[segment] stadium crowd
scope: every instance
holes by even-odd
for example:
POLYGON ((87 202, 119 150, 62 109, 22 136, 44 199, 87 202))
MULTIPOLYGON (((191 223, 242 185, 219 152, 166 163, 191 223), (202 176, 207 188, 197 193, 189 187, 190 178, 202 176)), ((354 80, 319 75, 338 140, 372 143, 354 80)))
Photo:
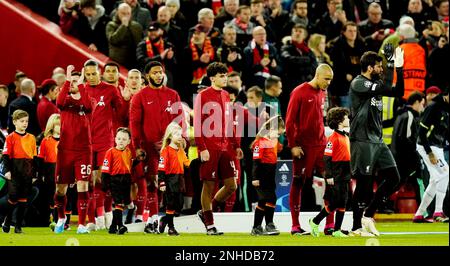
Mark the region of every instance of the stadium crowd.
MULTIPOLYGON (((28 226, 46 226, 59 220, 55 230, 69 224, 71 210, 88 219, 86 231, 114 227, 113 232, 124 232, 120 217, 126 208, 126 223, 146 221, 146 232, 157 232, 160 221, 159 212, 165 211, 164 223, 173 229, 173 215, 198 213, 204 203, 201 178, 204 146, 194 134, 195 102, 193 96, 219 82, 219 71, 214 82, 206 71, 213 62, 222 62, 227 67, 227 81, 222 87, 232 103, 243 107, 246 123, 257 127, 243 126, 233 147, 237 189, 224 182, 210 189, 217 192, 211 203, 213 211, 257 211, 259 194, 254 185, 254 141, 262 125, 259 121, 279 116, 285 122, 292 91, 301 84, 315 79, 317 67, 326 63, 334 74, 324 96, 321 117, 327 126, 327 111, 334 107, 352 108, 350 85, 361 72, 361 57, 368 51, 373 51, 383 58, 385 71, 390 59, 384 53, 386 46, 401 47, 404 53, 403 76, 395 79, 404 79, 404 95, 382 98, 383 140, 392 150, 402 181, 397 190, 407 183, 414 186, 418 208, 414 222, 449 221, 441 207, 448 188, 448 179, 437 182, 427 168, 426 157, 432 151, 416 149, 417 139, 422 137, 419 128, 430 115, 420 116, 426 106, 432 106, 433 97, 447 95, 444 110, 446 137, 442 140, 447 162, 429 160, 445 165, 448 174, 448 76, 446 70, 448 63, 448 0, 377 0, 373 1, 331 0, 316 1, 302 0, 72 0, 37 1, 19 0, 60 26, 64 33, 75 36, 92 50, 101 52, 111 59, 102 70, 95 61, 89 60, 77 71, 68 65, 56 67, 45 81, 32 80, 19 70, 9 85, 0 85, 0 121, 3 152, 2 175, 0 179, 0 217, 2 222, 12 201, 6 196, 11 187, 5 177, 12 158, 6 149, 9 135, 28 133, 36 137, 36 143, 24 148, 24 155, 30 150, 32 188, 17 196, 16 218, 22 220, 23 215, 28 226), (70 161, 86 160, 80 176, 63 184, 55 178, 63 166, 57 164, 62 149, 81 151, 92 143, 92 152, 87 159, 77 157, 70 161), (128 197, 122 196, 106 180, 118 174, 127 176, 130 190, 128 197), (116 155, 127 152, 122 145, 130 143, 129 161, 115 171, 111 162, 116 155), (175 140, 176 129, 168 127, 175 118, 181 118, 186 126, 184 138, 175 140), (425 212, 434 195, 422 205, 424 194, 436 194, 436 209, 429 209, 430 219, 425 212), (161 166, 163 162, 182 157, 186 164, 180 166, 161 166), (71 108, 87 114, 88 120, 72 117, 71 108), (125 80, 119 79, 119 70, 123 67, 130 70, 125 80), (169 147, 182 147, 186 154, 171 151, 169 147), (28 124, 23 131, 20 122, 28 116, 28 124), (170 182, 175 174, 180 182, 175 185, 170 182), (415 154, 414 160, 404 160, 410 154, 415 154), (93 175, 90 183, 82 178, 93 175), (72 141, 63 140, 69 134, 72 141), (163 112, 153 106, 166 108, 163 112)), ((301 211, 321 211, 321 206, 316 206, 311 177, 303 184, 301 211)), ((281 145, 277 155, 279 159, 292 159, 291 146, 285 134, 276 137, 281 145)), ((388 212, 397 211, 391 198, 383 201, 380 211, 388 212)), ((350 196, 346 210, 352 208, 350 196)))

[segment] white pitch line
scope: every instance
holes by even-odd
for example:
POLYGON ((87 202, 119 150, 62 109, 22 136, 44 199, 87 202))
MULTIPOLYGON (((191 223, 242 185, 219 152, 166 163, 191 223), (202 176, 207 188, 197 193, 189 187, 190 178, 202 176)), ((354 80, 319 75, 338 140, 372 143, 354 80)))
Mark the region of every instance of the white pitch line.
POLYGON ((449 234, 449 232, 380 232, 381 235, 438 235, 449 234))

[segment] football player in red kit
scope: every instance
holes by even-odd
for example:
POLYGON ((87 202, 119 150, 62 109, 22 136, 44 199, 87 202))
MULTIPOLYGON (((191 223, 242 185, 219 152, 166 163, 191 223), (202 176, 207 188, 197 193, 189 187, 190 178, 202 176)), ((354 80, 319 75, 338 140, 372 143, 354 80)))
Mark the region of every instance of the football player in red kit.
POLYGON ((91 174, 92 156, 92 149, 90 115, 94 108, 94 100, 87 94, 84 85, 77 86, 82 82, 83 74, 76 80, 71 76, 74 66, 70 65, 67 68, 67 77, 65 82, 57 99, 57 105, 61 112, 61 129, 60 140, 58 147, 56 170, 56 181, 55 206, 58 211, 58 222, 55 228, 55 233, 62 233, 64 230, 64 224, 66 219, 65 212, 67 201, 66 195, 68 186, 76 181, 78 194, 78 214, 79 216, 77 233, 84 234, 89 232, 85 226, 88 204, 88 188, 91 174))
MULTIPOLYGON (((168 125, 173 121, 178 123, 185 121, 179 94, 174 90, 169 88, 164 85, 164 69, 161 63, 156 61, 151 61, 145 68, 145 73, 149 81, 149 85, 133 96, 130 108, 130 126, 132 137, 132 144, 136 151, 136 157, 146 153, 146 166, 147 170, 145 174, 147 182, 147 204, 149 208, 149 217, 145 229, 145 233, 158 233, 157 227, 159 223, 158 218, 158 202, 157 185, 159 154, 161 148, 163 136, 168 125)), ((183 129, 187 128, 183 125, 183 129)))
MULTIPOLYGON (((114 145, 114 138, 113 117, 114 113, 122 104, 122 100, 129 101, 131 96, 129 90, 125 89, 121 91, 122 97, 114 86, 100 80, 100 73, 98 63, 93 60, 87 60, 84 65, 84 76, 86 80, 85 88, 86 92, 90 97, 94 98, 96 102, 96 106, 92 114, 91 124, 92 140, 92 149, 93 153, 92 158, 92 174, 93 178, 92 183, 94 189, 94 193, 99 197, 103 196, 101 189, 101 178, 100 171, 106 151, 114 145)), ((96 209, 95 204, 95 200, 92 192, 89 198, 90 204, 88 212, 89 223, 88 226, 89 230, 96 230, 95 221, 95 213, 96 209)), ((103 213, 97 213, 100 229, 105 225, 103 213)), ((103 198, 98 200, 103 202, 103 198)))

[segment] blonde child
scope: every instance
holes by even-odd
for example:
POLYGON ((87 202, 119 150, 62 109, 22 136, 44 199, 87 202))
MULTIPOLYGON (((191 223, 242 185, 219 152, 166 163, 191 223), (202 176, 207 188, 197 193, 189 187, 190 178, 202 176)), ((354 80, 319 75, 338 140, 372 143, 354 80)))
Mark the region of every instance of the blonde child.
POLYGON ((253 166, 253 179, 252 184, 256 189, 258 197, 258 204, 255 210, 254 223, 251 235, 276 235, 280 234, 273 221, 276 204, 276 196, 275 192, 276 186, 275 179, 277 159, 277 155, 282 149, 282 145, 278 141, 279 136, 285 131, 284 122, 280 116, 275 116, 267 121, 262 127, 252 145, 254 165, 253 166), (265 231, 262 227, 262 222, 265 218, 265 231))
POLYGON ((179 182, 182 180, 184 173, 184 168, 189 166, 190 162, 186 155, 184 149, 186 145, 182 135, 182 128, 176 123, 172 122, 168 126, 164 135, 158 168, 159 189, 164 193, 164 200, 166 207, 166 215, 160 219, 159 232, 163 233, 167 224, 168 228, 168 235, 173 236, 179 235, 174 226, 173 218, 174 218, 175 211, 181 209, 180 202, 181 196, 182 182, 179 182))
POLYGON ((59 114, 52 114, 48 119, 44 133, 44 137, 39 148, 38 157, 38 168, 39 174, 42 179, 43 186, 46 188, 47 195, 45 197, 49 206, 53 219, 51 226, 52 228, 58 220, 58 216, 54 207, 55 204, 54 199, 54 195, 56 187, 55 179, 55 175, 57 156, 57 147, 59 142, 60 134, 60 129, 61 123, 59 114))

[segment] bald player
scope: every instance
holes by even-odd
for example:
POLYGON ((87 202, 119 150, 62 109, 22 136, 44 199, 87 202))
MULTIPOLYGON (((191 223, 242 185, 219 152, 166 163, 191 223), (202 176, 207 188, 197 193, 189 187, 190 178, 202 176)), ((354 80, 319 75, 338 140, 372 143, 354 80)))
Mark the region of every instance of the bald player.
POLYGON ((301 191, 306 179, 312 178, 314 169, 316 176, 323 176, 324 170, 323 154, 326 144, 326 139, 324 132, 323 112, 325 95, 324 92, 330 84, 333 78, 333 70, 328 64, 321 64, 317 67, 313 81, 305 82, 298 86, 291 92, 286 117, 286 133, 293 160, 293 178, 290 190, 290 195, 289 199, 292 222, 291 235, 301 235, 306 233, 301 227, 299 220, 301 191))

